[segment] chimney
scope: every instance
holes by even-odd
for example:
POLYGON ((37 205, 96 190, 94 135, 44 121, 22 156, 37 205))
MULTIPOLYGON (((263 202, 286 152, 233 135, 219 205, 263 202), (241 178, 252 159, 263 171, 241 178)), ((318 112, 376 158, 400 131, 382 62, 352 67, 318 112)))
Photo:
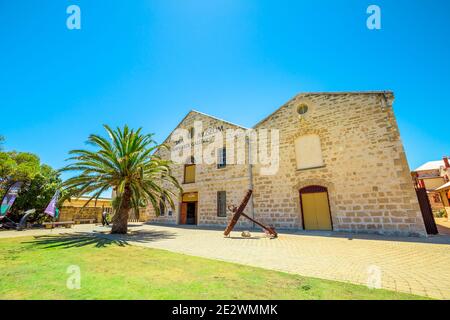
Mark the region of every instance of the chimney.
POLYGON ((443 159, 445 165, 445 169, 446 169, 450 168, 450 164, 448 156, 444 156, 443 159))

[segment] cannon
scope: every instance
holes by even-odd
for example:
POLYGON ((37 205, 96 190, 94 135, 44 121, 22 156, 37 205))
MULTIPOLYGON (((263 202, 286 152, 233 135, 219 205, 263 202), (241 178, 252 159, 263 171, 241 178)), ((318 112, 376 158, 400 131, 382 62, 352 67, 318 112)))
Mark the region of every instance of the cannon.
POLYGON ((242 216, 259 226, 273 238, 276 238, 278 235, 273 227, 266 226, 245 214, 244 211, 252 195, 253 190, 248 190, 247 193, 241 203, 238 207, 234 206, 228 206, 229 211, 233 212, 233 216, 225 230, 224 233, 225 236, 229 236, 229 235, 235 226, 241 216, 242 216))

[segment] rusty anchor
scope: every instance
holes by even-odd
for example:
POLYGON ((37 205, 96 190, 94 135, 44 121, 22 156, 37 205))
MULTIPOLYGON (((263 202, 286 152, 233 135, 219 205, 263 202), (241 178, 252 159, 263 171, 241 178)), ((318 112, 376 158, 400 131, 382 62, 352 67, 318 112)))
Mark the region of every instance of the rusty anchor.
POLYGON ((274 228, 266 226, 245 214, 244 211, 252 195, 253 190, 248 190, 247 193, 241 203, 238 207, 234 206, 228 206, 228 210, 234 213, 232 218, 230 222, 226 228, 224 232, 225 237, 229 235, 235 226, 241 216, 242 216, 259 226, 272 238, 277 238, 278 235, 274 228))

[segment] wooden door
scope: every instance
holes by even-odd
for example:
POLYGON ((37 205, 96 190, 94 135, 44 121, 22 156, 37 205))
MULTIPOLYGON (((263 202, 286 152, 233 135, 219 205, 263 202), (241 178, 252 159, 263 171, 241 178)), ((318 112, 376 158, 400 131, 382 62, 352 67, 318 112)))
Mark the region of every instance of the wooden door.
POLYGON ((319 189, 305 189, 300 191, 301 203, 303 218, 304 230, 332 230, 332 226, 331 217, 328 198, 328 193, 324 189, 319 189), (321 192, 314 192, 319 191, 321 192))
POLYGON ((180 224, 186 224, 187 220, 187 208, 188 204, 186 202, 182 202, 184 203, 181 203, 180 218, 180 224))
POLYGON ((314 194, 315 198, 316 209, 317 225, 317 230, 332 230, 331 218, 328 199, 328 195, 325 191, 321 193, 316 193, 314 194))
POLYGON ((313 193, 309 193, 307 194, 302 194, 301 197, 303 220, 305 230, 317 230, 318 226, 316 215, 315 202, 315 198, 313 193))

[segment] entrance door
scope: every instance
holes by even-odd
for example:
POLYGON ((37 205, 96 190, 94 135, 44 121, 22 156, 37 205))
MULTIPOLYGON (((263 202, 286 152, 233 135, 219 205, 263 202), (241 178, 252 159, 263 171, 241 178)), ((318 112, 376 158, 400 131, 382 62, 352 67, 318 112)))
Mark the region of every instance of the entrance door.
POLYGON ((179 223, 181 224, 196 225, 197 223, 197 213, 198 193, 196 192, 190 192, 192 193, 187 193, 183 194, 182 198, 180 214, 180 219, 179 223))
POLYGON ((187 203, 187 211, 186 220, 186 224, 191 225, 195 225, 196 223, 196 211, 197 203, 195 202, 189 202, 191 203, 187 203))
POLYGON ((300 190, 300 195, 301 207, 303 218, 303 225, 305 230, 332 230, 332 224, 330 211, 328 197, 328 193, 326 188, 318 186, 310 186, 300 190))
POLYGON ((184 225, 185 223, 186 225, 187 217, 187 207, 188 203, 184 202, 181 203, 180 218, 180 224, 184 225))

